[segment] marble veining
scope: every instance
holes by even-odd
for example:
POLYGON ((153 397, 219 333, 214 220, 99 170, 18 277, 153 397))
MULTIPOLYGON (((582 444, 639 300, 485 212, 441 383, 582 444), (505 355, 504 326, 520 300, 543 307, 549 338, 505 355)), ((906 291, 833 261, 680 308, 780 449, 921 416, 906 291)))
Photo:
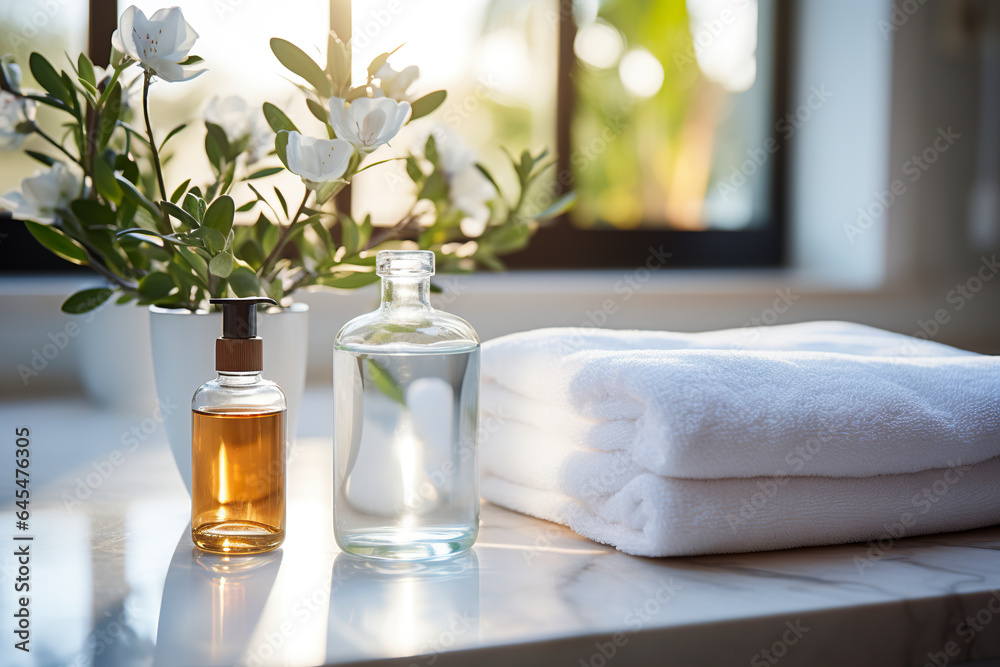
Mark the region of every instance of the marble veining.
MULTIPOLYGON (((373 564, 339 552, 331 532, 329 392, 309 392, 303 414, 316 415, 304 423, 289 466, 288 539, 281 550, 257 557, 223 558, 194 550, 188 535, 189 502, 161 432, 156 431, 131 450, 122 436, 145 415, 102 413, 83 402, 6 403, 0 409, 3 433, 26 423, 33 431, 32 487, 32 653, 13 651, 8 628, 1 623, 1 665, 287 665, 356 664, 389 657, 404 665, 618 665, 645 664, 918 665, 1000 658, 1000 527, 899 540, 887 545, 855 544, 764 553, 665 559, 634 558, 583 538, 562 527, 484 504, 480 539, 471 553, 445 562, 418 564, 373 564)), ((0 555, 0 619, 13 617, 11 548, 0 555)), ((0 524, 9 532, 14 520, 12 479, 0 479, 0 524)))

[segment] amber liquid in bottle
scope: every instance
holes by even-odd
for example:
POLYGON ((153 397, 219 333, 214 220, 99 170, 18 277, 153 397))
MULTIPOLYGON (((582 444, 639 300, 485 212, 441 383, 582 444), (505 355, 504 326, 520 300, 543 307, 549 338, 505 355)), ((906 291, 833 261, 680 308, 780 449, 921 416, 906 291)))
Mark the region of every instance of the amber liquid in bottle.
POLYGON ((193 411, 192 538, 197 546, 208 551, 231 554, 259 553, 276 548, 283 542, 285 529, 285 449, 284 432, 285 410, 263 410, 253 407, 225 406, 193 411))

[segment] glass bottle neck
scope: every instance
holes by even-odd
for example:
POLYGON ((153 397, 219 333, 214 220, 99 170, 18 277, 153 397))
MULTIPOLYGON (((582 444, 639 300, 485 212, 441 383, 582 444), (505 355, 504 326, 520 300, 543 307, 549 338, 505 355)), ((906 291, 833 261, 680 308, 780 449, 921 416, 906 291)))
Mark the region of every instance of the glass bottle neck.
POLYGON ((407 308, 430 309, 430 277, 395 277, 383 276, 381 286, 381 309, 388 310, 407 308))
POLYGON ((262 376, 260 371, 240 372, 222 371, 218 371, 218 381, 220 385, 232 387, 246 386, 261 382, 262 376))

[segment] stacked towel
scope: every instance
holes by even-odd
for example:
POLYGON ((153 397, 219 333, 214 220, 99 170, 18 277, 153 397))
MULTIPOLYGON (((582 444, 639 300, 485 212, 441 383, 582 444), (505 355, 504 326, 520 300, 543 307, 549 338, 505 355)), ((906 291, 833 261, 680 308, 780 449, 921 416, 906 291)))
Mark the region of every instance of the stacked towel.
POLYGON ((692 334, 657 332, 548 329, 507 336, 484 344, 482 405, 490 429, 483 435, 483 497, 506 507, 568 525, 582 535, 638 555, 662 556, 764 550, 956 530, 1000 523, 1000 365, 1000 360, 863 326, 836 322, 816 323, 692 334))

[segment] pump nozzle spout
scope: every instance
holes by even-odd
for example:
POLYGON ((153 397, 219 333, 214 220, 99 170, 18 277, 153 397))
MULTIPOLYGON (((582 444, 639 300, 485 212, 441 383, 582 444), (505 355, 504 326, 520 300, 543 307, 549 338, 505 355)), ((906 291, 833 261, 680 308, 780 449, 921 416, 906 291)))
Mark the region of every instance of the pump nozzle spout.
POLYGON ((218 298, 210 299, 210 303, 222 306, 223 316, 223 336, 216 340, 216 369, 222 372, 258 372, 262 370, 263 362, 262 341, 257 336, 256 306, 260 303, 267 303, 277 305, 273 299, 261 297, 247 297, 245 298, 218 298))
POLYGON ((262 303, 277 305, 275 300, 264 297, 245 297, 243 298, 216 298, 210 299, 210 303, 222 306, 223 316, 223 338, 230 339, 246 339, 255 337, 257 332, 256 321, 256 305, 262 303))

